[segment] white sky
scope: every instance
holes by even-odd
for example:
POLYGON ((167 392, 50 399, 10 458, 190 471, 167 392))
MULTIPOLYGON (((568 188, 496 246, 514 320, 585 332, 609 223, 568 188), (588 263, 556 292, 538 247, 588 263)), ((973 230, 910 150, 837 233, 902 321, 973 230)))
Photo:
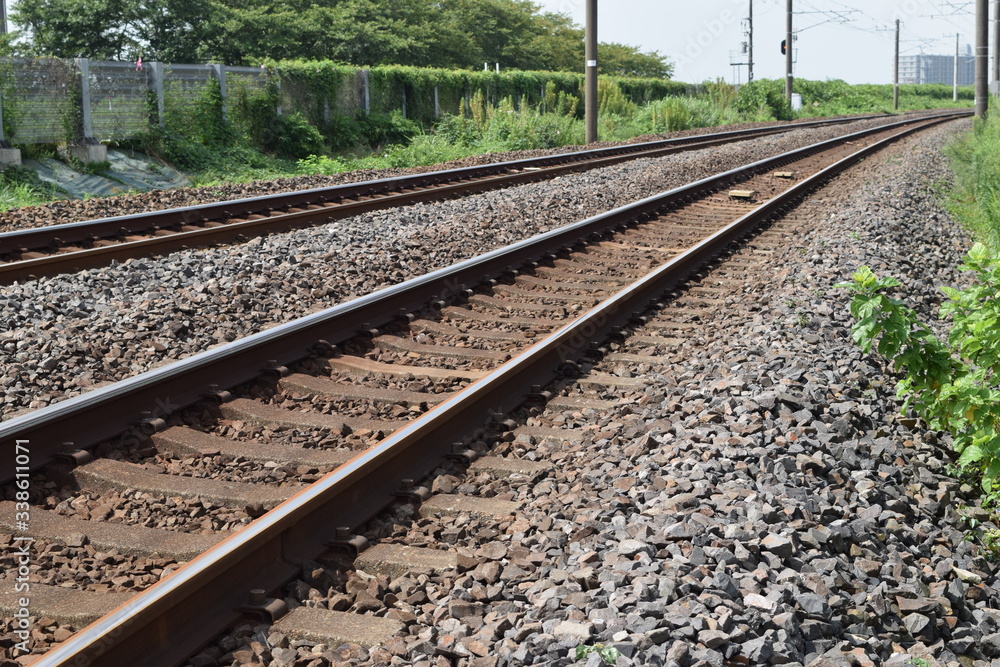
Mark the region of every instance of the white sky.
MULTIPOLYGON (((956 33, 960 33, 961 51, 965 56, 966 45, 974 42, 974 2, 961 0, 794 0, 794 30, 802 32, 796 42, 795 76, 817 80, 842 79, 850 83, 891 83, 893 74, 894 20, 902 20, 900 52, 904 55, 919 53, 953 55, 956 33)), ((740 63, 747 59, 739 55, 740 44, 746 40, 743 23, 751 0, 599 0, 599 41, 625 43, 665 54, 676 64, 675 79, 694 83, 722 76, 727 81, 736 81, 736 69, 730 66, 732 52, 740 63)), ((785 35, 786 0, 753 0, 754 22, 755 78, 784 78, 784 59, 779 50, 785 35)), ((546 11, 565 13, 581 26, 585 23, 585 0, 534 0, 546 11)), ((739 80, 746 81, 746 67, 741 67, 739 80)))

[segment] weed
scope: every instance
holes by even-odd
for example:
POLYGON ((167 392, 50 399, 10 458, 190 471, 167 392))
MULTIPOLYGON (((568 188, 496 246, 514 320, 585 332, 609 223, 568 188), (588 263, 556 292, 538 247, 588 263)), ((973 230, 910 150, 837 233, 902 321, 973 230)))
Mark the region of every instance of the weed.
POLYGON ((577 645, 575 652, 575 659, 579 661, 584 659, 592 653, 597 653, 605 664, 615 665, 620 654, 620 652, 615 648, 598 643, 592 646, 582 645, 577 645))
POLYGON ((860 267, 850 282, 840 284, 852 291, 851 313, 855 319, 851 335, 866 354, 874 347, 878 353, 891 360, 895 369, 904 373, 897 386, 898 397, 905 398, 904 411, 911 408, 935 430, 948 430, 953 436, 953 447, 958 456, 957 464, 966 471, 979 477, 988 500, 1000 501, 1000 390, 996 386, 995 375, 1000 366, 1000 331, 996 326, 1000 313, 1000 302, 996 297, 1000 284, 1000 258, 978 242, 969 252, 960 268, 975 275, 975 283, 963 290, 941 287, 947 299, 940 308, 940 317, 951 319, 952 326, 944 343, 900 300, 888 297, 885 292, 901 284, 895 278, 879 278, 867 267, 860 267))

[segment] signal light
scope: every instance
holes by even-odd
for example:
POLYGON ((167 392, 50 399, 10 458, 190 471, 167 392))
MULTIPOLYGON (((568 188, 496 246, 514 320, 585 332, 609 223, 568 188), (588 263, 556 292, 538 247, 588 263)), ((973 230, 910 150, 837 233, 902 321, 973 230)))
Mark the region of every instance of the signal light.
POLYGON ((786 40, 782 40, 781 43, 781 54, 784 55, 786 54, 786 40))

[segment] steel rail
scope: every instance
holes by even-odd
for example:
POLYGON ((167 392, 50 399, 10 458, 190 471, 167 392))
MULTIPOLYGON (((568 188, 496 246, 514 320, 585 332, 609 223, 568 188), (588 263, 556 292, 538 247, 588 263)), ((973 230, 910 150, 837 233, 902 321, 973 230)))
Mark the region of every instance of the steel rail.
MULTIPOLYGON (((213 385, 226 389, 251 380, 272 365, 287 366, 314 352, 318 340, 337 343, 356 335, 362 329, 381 326, 403 313, 416 311, 434 300, 446 300, 461 295, 467 285, 478 284, 529 261, 569 248, 590 236, 600 235, 732 183, 847 142, 894 128, 929 121, 934 117, 903 121, 842 136, 739 167, 498 249, 216 348, 0 423, 0 451, 14 453, 17 440, 31 442, 31 470, 40 468, 64 451, 63 443, 72 440, 80 449, 145 428, 144 423, 202 400, 213 385)), ((15 478, 15 460, 12 454, 0 462, 0 483, 15 478)), ((943 121, 953 118, 954 114, 936 117, 943 121)))
POLYGON ((97 240, 153 233, 180 226, 258 215, 266 217, 185 231, 175 231, 146 238, 0 264, 0 284, 97 267, 135 257, 159 254, 307 226, 360 213, 472 193, 551 178, 561 174, 606 166, 643 157, 656 157, 784 132, 794 129, 886 117, 864 116, 741 130, 679 138, 419 174, 259 197, 0 233, 0 255, 91 243, 97 240), (310 210, 274 214, 274 209, 293 209, 305 206, 319 206, 310 210))
POLYGON ((332 472, 111 613, 91 624, 32 664, 38 667, 140 664, 155 667, 174 665, 241 617, 239 611, 252 587, 273 591, 298 574, 300 562, 315 558, 332 540, 337 526, 358 526, 390 503, 402 477, 418 478, 434 470, 452 443, 466 439, 482 422, 483 415, 516 409, 535 386, 554 380, 563 362, 586 353, 592 341, 605 337, 617 325, 644 310, 654 300, 749 233, 801 199, 831 177, 891 143, 928 126, 946 121, 942 118, 917 127, 909 127, 856 152, 804 180, 699 243, 606 300, 470 386, 332 472))

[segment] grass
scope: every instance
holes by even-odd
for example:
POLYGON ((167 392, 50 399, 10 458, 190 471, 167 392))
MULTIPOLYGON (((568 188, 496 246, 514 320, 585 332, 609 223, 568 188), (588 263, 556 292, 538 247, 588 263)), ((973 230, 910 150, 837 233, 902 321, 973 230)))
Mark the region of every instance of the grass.
POLYGON ((6 211, 11 209, 43 204, 52 201, 66 198, 66 192, 40 179, 35 171, 22 167, 8 167, 0 172, 0 211, 6 211))
POLYGON ((955 179, 955 186, 947 200, 947 206, 954 217, 971 232, 976 239, 993 248, 1000 248, 1000 118, 996 115, 1000 110, 994 107, 993 113, 986 122, 976 121, 973 131, 965 135, 948 146, 946 151, 951 160, 951 164, 955 179))

